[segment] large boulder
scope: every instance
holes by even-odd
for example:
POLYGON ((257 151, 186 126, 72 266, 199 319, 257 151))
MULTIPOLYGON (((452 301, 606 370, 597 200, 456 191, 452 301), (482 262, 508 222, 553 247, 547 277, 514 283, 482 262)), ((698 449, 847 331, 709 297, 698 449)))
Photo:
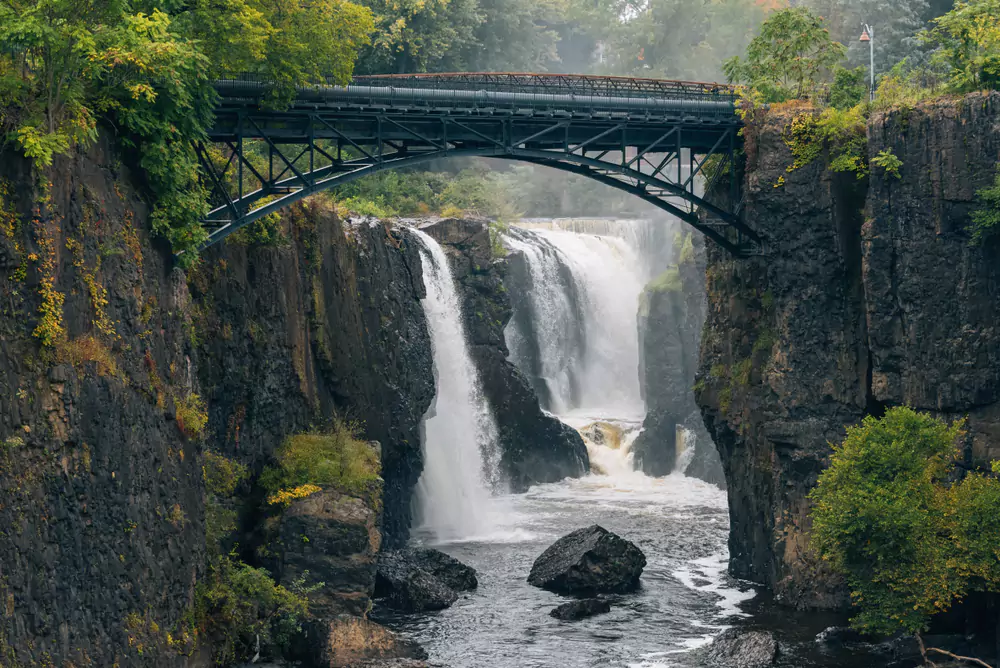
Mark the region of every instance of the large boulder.
POLYGON ((577 530, 558 540, 537 558, 528 577, 529 584, 554 592, 564 594, 624 593, 635 590, 639 584, 639 579, 647 560, 640 548, 597 525, 586 528, 577 530))
POLYGON ((569 602, 557 607, 549 613, 553 617, 565 621, 572 621, 610 612, 611 607, 610 602, 604 599, 594 598, 588 598, 569 602))
MULTIPOLYGON (((315 624, 311 628, 311 634, 316 636, 312 644, 312 654, 310 665, 319 668, 358 668, 372 666, 395 665, 384 662, 392 660, 421 660, 427 658, 427 653, 418 644, 402 638, 380 625, 362 618, 343 615, 330 620, 315 624)), ((398 665, 421 665, 403 662, 398 665)))
POLYGON ((414 612, 445 609, 458 599, 457 591, 473 590, 478 585, 475 570, 444 553, 430 549, 406 549, 397 551, 385 552, 380 556, 375 585, 375 598, 384 600, 389 607, 406 612, 414 612))
POLYGON ((774 664, 778 654, 778 645, 772 633, 763 631, 749 631, 733 628, 725 631, 713 641, 705 651, 705 659, 708 664, 717 668, 766 668, 774 664))

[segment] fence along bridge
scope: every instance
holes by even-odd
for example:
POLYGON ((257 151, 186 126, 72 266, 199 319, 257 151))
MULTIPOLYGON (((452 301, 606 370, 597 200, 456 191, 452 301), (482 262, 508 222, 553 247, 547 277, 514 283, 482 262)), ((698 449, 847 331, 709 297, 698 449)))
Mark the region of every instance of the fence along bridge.
POLYGON ((216 204, 205 222, 210 235, 206 247, 219 242, 237 230, 300 199, 381 170, 413 166, 451 156, 475 156, 517 160, 579 174, 641 198, 691 225, 737 256, 758 254, 762 239, 740 219, 740 190, 733 165, 741 124, 734 112, 735 93, 727 87, 711 84, 616 77, 521 74, 457 74, 357 76, 349 86, 300 87, 292 104, 280 111, 267 110, 268 84, 251 78, 221 80, 214 83, 221 99, 208 140, 224 149, 224 165, 210 159, 205 144, 195 146, 212 185, 216 204), (713 189, 724 195, 707 202, 700 193, 713 189), (256 167, 250 153, 258 155, 256 167))

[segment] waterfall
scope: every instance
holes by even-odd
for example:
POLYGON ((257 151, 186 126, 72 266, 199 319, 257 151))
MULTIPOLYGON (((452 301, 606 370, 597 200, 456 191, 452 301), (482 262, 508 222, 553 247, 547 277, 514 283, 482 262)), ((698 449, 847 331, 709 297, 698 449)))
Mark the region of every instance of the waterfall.
POLYGON ((477 372, 470 356, 462 319, 462 303, 445 253, 436 240, 414 228, 411 232, 420 240, 427 296, 422 302, 431 337, 434 369, 437 391, 435 401, 424 417, 423 428, 424 469, 417 487, 417 509, 422 528, 432 533, 437 541, 461 540, 488 533, 492 525, 493 511, 490 486, 494 484, 497 468, 497 427, 480 385, 477 372))
POLYGON ((506 236, 506 245, 518 255, 511 272, 512 286, 520 298, 514 300, 514 315, 505 333, 514 363, 530 378, 546 409, 560 415, 588 411, 599 415, 642 416, 643 408, 638 376, 639 355, 637 331, 638 298, 649 275, 640 253, 621 236, 584 234, 534 225, 530 229, 512 229, 506 236))

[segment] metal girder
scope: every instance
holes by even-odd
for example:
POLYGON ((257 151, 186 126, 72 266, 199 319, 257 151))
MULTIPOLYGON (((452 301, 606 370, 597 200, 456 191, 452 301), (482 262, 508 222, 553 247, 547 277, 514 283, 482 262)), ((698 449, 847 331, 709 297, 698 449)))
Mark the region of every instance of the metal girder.
MULTIPOLYGON (((468 94, 453 105, 439 105, 446 92, 436 88, 436 99, 416 108, 409 98, 404 106, 368 106, 353 99, 301 100, 281 112, 262 110, 259 100, 225 99, 208 139, 222 148, 213 153, 201 143, 196 148, 216 202, 206 221, 210 247, 239 229, 308 196, 383 170, 414 166, 447 157, 474 156, 519 160, 579 174, 632 194, 683 220, 734 254, 744 256, 761 252, 761 237, 739 218, 741 202, 735 170, 739 125, 735 115, 720 116, 716 107, 706 107, 703 115, 692 109, 645 104, 618 112, 606 112, 599 102, 591 112, 578 105, 562 114, 552 110, 549 94, 543 106, 522 108, 520 100, 499 107, 496 96, 468 105, 468 94), (718 168, 706 175, 712 187, 727 173, 730 181, 727 202, 715 199, 723 188, 715 188, 711 203, 702 197, 699 176, 711 158, 718 168)), ((638 84, 616 81, 605 84, 615 90, 638 84)))

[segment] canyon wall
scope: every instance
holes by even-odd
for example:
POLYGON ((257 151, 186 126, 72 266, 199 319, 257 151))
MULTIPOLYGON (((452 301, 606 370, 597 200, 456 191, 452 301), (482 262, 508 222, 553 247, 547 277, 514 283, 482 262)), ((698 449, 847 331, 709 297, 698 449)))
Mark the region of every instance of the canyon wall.
POLYGON ((731 519, 730 568, 734 575, 771 586, 782 601, 799 606, 838 607, 847 603, 841 582, 825 570, 809 546, 808 493, 828 460, 831 443, 843 439, 845 426, 893 405, 906 404, 951 419, 969 415, 968 462, 1000 454, 997 395, 1000 390, 1000 306, 998 241, 972 247, 968 230, 976 189, 991 184, 1000 158, 1000 93, 924 104, 916 109, 875 115, 868 127, 868 155, 890 148, 903 162, 899 178, 875 167, 870 177, 831 173, 822 158, 800 169, 786 169, 795 161, 781 135, 792 113, 772 112, 748 145, 745 181, 747 222, 766 237, 765 255, 738 261, 716 246, 707 247, 708 318, 702 340, 696 398, 721 455, 727 477, 731 519))

